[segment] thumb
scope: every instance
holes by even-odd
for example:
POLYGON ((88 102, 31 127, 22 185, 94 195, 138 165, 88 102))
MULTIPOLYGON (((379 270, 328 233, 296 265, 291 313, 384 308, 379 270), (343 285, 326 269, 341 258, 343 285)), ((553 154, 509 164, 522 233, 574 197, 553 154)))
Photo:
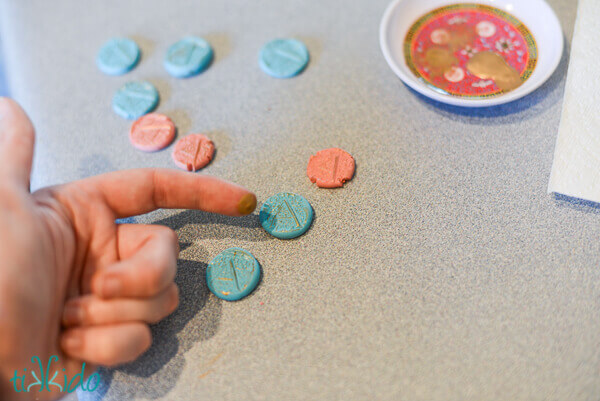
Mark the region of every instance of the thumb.
POLYGON ((23 109, 14 101, 8 98, 0 97, 0 179, 12 182, 22 186, 29 191, 29 184, 35 139, 33 126, 23 109))

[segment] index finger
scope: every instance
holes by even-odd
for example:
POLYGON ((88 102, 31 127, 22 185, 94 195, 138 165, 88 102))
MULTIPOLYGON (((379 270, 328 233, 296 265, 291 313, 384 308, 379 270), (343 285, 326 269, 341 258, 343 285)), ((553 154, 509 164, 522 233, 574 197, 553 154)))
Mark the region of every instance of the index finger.
POLYGON ((197 209, 210 212, 234 216, 246 215, 252 213, 256 206, 256 196, 251 192, 240 186, 211 176, 168 169, 148 169, 136 169, 107 173, 67 185, 81 185, 100 191, 108 206, 114 211, 117 218, 127 217, 147 213, 159 208, 190 209, 197 209))

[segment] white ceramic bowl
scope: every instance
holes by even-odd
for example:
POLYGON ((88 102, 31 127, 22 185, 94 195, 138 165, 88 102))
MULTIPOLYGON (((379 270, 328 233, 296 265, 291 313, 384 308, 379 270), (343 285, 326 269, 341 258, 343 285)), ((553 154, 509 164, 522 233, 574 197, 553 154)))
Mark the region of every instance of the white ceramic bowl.
POLYGON ((452 4, 465 3, 469 1, 445 0, 395 0, 387 7, 380 26, 380 44, 386 60, 396 75, 411 88, 428 97, 447 104, 468 107, 486 107, 502 104, 516 100, 530 93, 539 87, 552 75, 559 63, 563 52, 563 36, 561 26, 554 12, 544 0, 485 0, 471 1, 471 3, 483 4, 503 10, 513 15, 526 25, 536 40, 538 51, 538 60, 537 65, 531 76, 517 89, 495 97, 480 99, 473 99, 440 93, 425 84, 414 75, 406 64, 403 47, 405 37, 408 31, 415 21, 432 10, 452 4))

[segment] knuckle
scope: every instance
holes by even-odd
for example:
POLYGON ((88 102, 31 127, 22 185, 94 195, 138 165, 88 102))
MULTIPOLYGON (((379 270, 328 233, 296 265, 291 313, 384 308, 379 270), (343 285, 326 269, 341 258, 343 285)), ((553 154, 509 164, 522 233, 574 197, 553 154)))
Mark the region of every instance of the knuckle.
POLYGON ((147 307, 149 309, 147 313, 148 317, 146 321, 151 324, 154 324, 159 322, 165 316, 163 310, 159 307, 152 303, 149 303, 147 307))
POLYGON ((152 261, 151 259, 145 269, 146 295, 152 295, 157 294, 165 288, 169 282, 170 282, 174 279, 176 271, 176 255, 168 249, 164 248, 157 250, 156 256, 152 261))
POLYGON ((95 358, 98 364, 105 366, 113 366, 118 364, 121 362, 119 357, 121 353, 113 342, 109 341, 105 341, 105 345, 104 343, 103 346, 95 347, 96 352, 97 354, 95 358))
POLYGON ((165 189, 165 185, 163 185, 163 175, 157 170, 152 170, 151 175, 151 179, 153 191, 152 192, 152 200, 155 206, 161 207, 167 203, 168 194, 165 189))
POLYGON ((95 308, 92 301, 86 300, 82 300, 79 304, 79 318, 81 325, 89 325, 96 324, 99 319, 97 308, 95 308))
POLYGON ((148 325, 144 324, 140 324, 139 335, 139 341, 140 349, 138 354, 136 357, 140 355, 149 349, 152 344, 152 337, 150 329, 148 325))
POLYGON ((159 310, 153 310, 149 312, 149 315, 147 319, 146 320, 147 323, 151 324, 155 324, 162 320, 163 316, 161 314, 159 310))
POLYGON ((164 241, 175 249, 179 248, 178 247, 178 237, 175 231, 169 228, 170 227, 160 226, 159 232, 161 236, 161 237, 164 241))
POLYGON ((153 324, 158 322, 166 317, 176 310, 179 303, 179 291, 176 285, 173 283, 162 297, 156 301, 161 303, 158 305, 149 305, 149 309, 147 322, 153 324))
POLYGON ((143 295, 148 296, 157 295, 165 289, 170 281, 172 281, 175 273, 174 261, 170 261, 161 262, 157 261, 148 266, 145 273, 145 290, 143 295))
POLYGON ((135 345, 136 349, 132 352, 130 348, 129 352, 122 348, 123 344, 116 343, 112 338, 107 338, 101 346, 95 347, 96 357, 95 359, 98 364, 109 367, 115 366, 124 363, 133 361, 146 351, 152 345, 152 337, 148 325, 141 323, 134 325, 134 330, 129 333, 130 337, 130 343, 135 345), (123 357, 124 354, 128 354, 128 357, 123 357))
POLYGON ((148 295, 157 293, 161 288, 163 279, 164 271, 166 267, 161 264, 153 264, 145 273, 145 284, 146 294, 148 295))
POLYGON ((168 314, 169 314, 173 313, 177 308, 179 305, 179 290, 177 284, 172 284, 170 291, 169 289, 168 314))

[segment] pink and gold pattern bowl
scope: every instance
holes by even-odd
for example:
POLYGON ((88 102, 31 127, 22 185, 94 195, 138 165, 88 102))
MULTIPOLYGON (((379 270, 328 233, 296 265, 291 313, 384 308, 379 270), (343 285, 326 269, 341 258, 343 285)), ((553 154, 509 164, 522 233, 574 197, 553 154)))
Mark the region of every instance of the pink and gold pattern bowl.
POLYGON ((553 11, 544 0, 492 0, 462 3, 445 0, 394 0, 385 12, 380 29, 380 44, 386 60, 395 74, 410 87, 429 98, 448 104, 467 107, 484 107, 502 104, 521 98, 538 88, 552 75, 559 63, 563 52, 563 36, 559 21, 553 11))

